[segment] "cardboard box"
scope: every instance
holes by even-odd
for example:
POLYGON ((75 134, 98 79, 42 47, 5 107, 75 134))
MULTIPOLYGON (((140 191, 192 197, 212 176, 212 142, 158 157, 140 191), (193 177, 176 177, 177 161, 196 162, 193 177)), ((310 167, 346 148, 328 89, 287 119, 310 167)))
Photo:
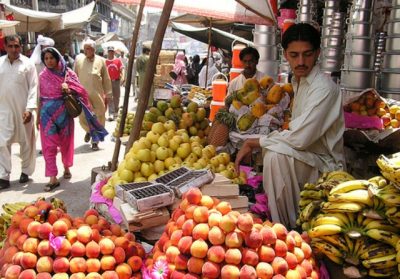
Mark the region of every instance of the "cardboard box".
POLYGON ((248 203, 249 201, 247 196, 239 196, 235 197, 216 197, 220 199, 220 201, 225 201, 230 203, 232 207, 232 208, 236 209, 237 208, 241 208, 248 207, 248 203))
POLYGON ((121 210, 121 214, 124 220, 124 224, 128 227, 129 231, 137 231, 166 224, 170 218, 170 214, 166 208, 161 208, 145 212, 139 212, 129 205, 130 204, 125 203, 120 206, 121 210))

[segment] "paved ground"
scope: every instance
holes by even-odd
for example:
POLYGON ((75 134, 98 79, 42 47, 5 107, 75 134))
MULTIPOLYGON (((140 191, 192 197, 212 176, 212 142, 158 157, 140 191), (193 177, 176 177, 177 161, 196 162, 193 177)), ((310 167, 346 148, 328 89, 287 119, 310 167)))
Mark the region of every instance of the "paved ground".
MULTIPOLYGON (((85 134, 84 130, 80 126, 77 119, 75 119, 75 148, 74 165, 71 169, 72 177, 69 181, 62 178, 63 170, 60 153, 58 154, 57 161, 57 165, 59 169, 59 178, 62 185, 51 192, 43 192, 44 185, 50 180, 45 175, 45 164, 43 156, 38 153, 36 164, 36 169, 29 182, 21 185, 18 181, 21 171, 21 167, 19 155, 19 145, 15 143, 12 147, 12 162, 11 187, 5 190, 0 190, 0 205, 8 202, 23 201, 32 201, 42 196, 46 198, 57 197, 62 199, 66 202, 69 214, 73 216, 81 216, 89 206, 91 171, 94 167, 106 165, 111 161, 113 155, 115 144, 111 140, 111 135, 116 127, 116 122, 106 122, 106 128, 109 133, 104 142, 99 144, 100 151, 92 151, 90 144, 84 142, 83 138, 85 134)), ((121 146, 120 159, 121 160, 125 151, 125 146, 121 146)), ((131 97, 129 106, 131 111, 135 106, 131 97)), ((38 152, 41 148, 40 140, 38 136, 37 141, 37 145, 38 152)), ((121 89, 121 94, 125 91, 121 89)), ((123 98, 121 95, 121 104, 123 98)))

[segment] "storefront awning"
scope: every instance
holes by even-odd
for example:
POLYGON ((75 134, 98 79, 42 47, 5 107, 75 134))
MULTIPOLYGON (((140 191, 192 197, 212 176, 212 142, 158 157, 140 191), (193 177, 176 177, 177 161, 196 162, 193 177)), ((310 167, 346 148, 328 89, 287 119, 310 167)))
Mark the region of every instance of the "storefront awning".
MULTIPOLYGON (((249 46, 253 46, 252 42, 224 31, 220 30, 216 28, 211 28, 211 45, 220 48, 227 50, 231 50, 233 42, 240 42, 249 46)), ((170 23, 173 30, 194 39, 202 42, 208 44, 209 40, 209 33, 210 27, 195 27, 190 25, 178 23, 170 23)))
POLYGON ((16 32, 50 32, 62 29, 64 27, 61 14, 30 10, 28 9, 22 8, 7 4, 5 4, 5 10, 6 14, 12 13, 15 20, 20 22, 20 24, 16 26, 16 32))
POLYGON ((84 24, 90 21, 95 5, 95 1, 94 1, 89 4, 77 9, 68 12, 62 13, 62 19, 64 24, 64 28, 67 29, 77 29, 82 28, 84 24))

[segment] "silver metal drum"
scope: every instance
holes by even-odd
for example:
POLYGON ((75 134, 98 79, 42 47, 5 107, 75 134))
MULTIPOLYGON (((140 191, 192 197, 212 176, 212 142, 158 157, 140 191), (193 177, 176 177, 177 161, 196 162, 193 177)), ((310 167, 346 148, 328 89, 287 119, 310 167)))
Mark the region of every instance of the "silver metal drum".
POLYGON ((347 36, 346 39, 346 49, 350 51, 359 52, 373 52, 374 50, 374 41, 369 37, 363 37, 347 36))
POLYGON ((383 61, 382 66, 383 70, 387 70, 389 71, 393 69, 393 70, 395 69, 400 72, 400 51, 398 52, 388 52, 384 53, 383 57, 383 61))
POLYGON ((400 35, 400 20, 390 20, 392 21, 388 21, 387 26, 387 33, 389 36, 396 35, 394 36, 400 35))
POLYGON ((343 68, 346 69, 372 69, 374 64, 374 56, 369 52, 361 52, 345 51, 344 60, 344 64, 343 68))
POLYGON ((390 52, 391 51, 399 51, 400 49, 400 35, 398 36, 387 36, 386 39, 386 51, 390 52))
POLYGON ((375 84, 375 79, 374 77, 375 73, 373 70, 367 69, 342 69, 341 74, 341 85, 346 88, 351 89, 358 89, 373 88, 375 84))

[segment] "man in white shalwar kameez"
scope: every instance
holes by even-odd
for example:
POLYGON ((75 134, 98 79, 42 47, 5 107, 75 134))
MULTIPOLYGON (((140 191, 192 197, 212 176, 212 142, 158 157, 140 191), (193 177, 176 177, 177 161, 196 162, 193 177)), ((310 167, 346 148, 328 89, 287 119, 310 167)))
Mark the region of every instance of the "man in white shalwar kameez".
POLYGON ((37 107, 37 86, 38 80, 36 70, 34 64, 25 56, 21 54, 21 40, 19 36, 15 35, 5 37, 5 47, 8 54, 0 57, 0 139, 0 189, 8 188, 10 185, 9 179, 11 171, 11 147, 12 143, 19 143, 20 147, 20 154, 22 161, 22 171, 19 182, 24 183, 28 181, 28 176, 34 172, 36 159, 34 119, 32 113, 37 107))
POLYGON ((345 168, 343 148, 344 121, 342 107, 342 99, 339 88, 329 77, 324 74, 316 64, 320 51, 320 34, 312 25, 302 23, 291 26, 283 35, 282 42, 284 54, 290 65, 293 72, 292 84, 294 89, 294 101, 292 109, 292 116, 288 130, 275 131, 258 139, 246 141, 237 155, 236 162, 237 167, 245 157, 256 148, 262 147, 264 153, 263 178, 264 189, 268 196, 269 205, 273 222, 281 222, 289 228, 296 227, 296 214, 298 210, 299 194, 305 182, 316 182, 320 173, 345 168))

